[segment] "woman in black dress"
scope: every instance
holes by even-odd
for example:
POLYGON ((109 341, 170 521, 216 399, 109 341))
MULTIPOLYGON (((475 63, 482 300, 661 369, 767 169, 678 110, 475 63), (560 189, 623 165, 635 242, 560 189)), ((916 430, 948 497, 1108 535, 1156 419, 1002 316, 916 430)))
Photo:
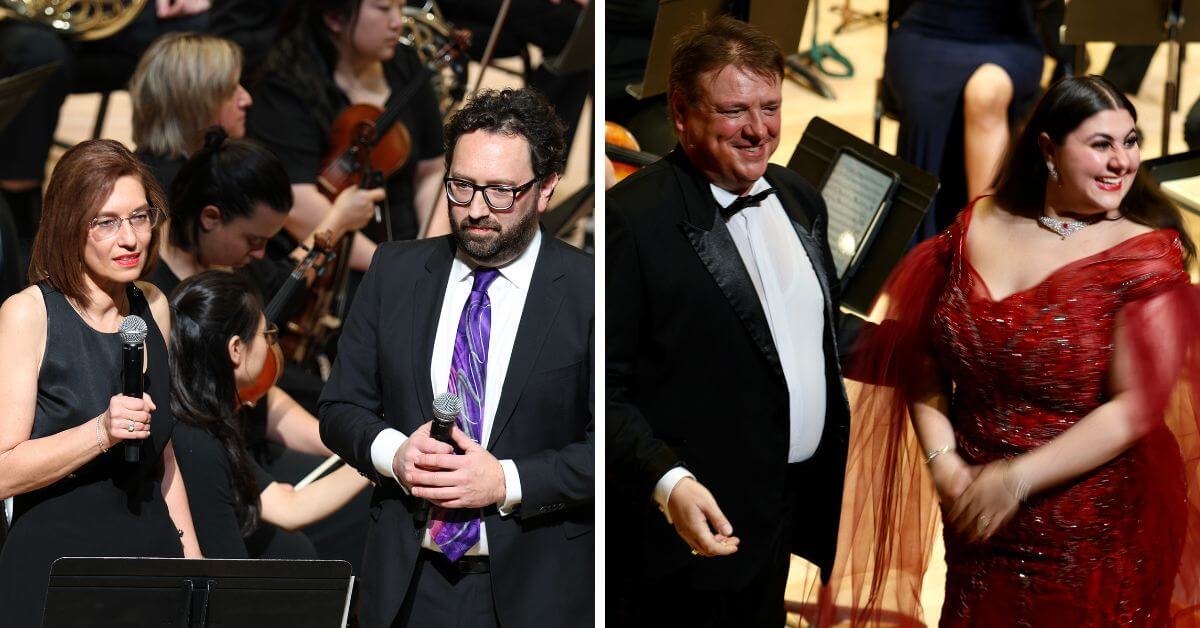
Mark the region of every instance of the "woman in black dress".
POLYGON ((45 195, 44 212, 34 246, 29 279, 36 284, 9 298, 0 309, 0 355, 6 356, 0 387, 5 402, 0 415, 0 497, 14 497, 12 529, 0 555, 0 608, 5 626, 39 626, 51 562, 62 556, 200 557, 184 485, 170 440, 175 423, 169 407, 169 369, 164 338, 170 333, 167 299, 152 285, 135 281, 154 265, 163 196, 148 170, 119 142, 93 139, 68 150, 56 165, 45 195), (116 332, 123 318, 137 314, 147 323, 145 395, 141 400, 121 395, 121 342, 116 332), (123 446, 141 448, 139 463, 125 463, 123 446))
POLYGON ((900 123, 896 155, 938 176, 943 186, 913 240, 925 240, 949 226, 967 201, 987 191, 1008 141, 1010 124, 1020 118, 1032 105, 1039 92, 1043 61, 1030 0, 913 0, 899 19, 899 25, 889 34, 884 81, 897 103, 900 123))
POLYGON ((259 520, 290 532, 325 518, 344 506, 369 483, 348 464, 299 491, 275 480, 254 462, 246 447, 239 390, 255 383, 276 340, 277 328, 268 325, 262 313, 262 302, 252 284, 240 275, 216 270, 201 272, 182 282, 171 298, 173 333, 170 341, 173 390, 171 407, 179 422, 175 435, 180 465, 187 478, 201 546, 206 556, 226 558, 317 558, 307 540, 287 539, 269 526, 260 526, 264 534, 254 534, 260 527, 259 520))

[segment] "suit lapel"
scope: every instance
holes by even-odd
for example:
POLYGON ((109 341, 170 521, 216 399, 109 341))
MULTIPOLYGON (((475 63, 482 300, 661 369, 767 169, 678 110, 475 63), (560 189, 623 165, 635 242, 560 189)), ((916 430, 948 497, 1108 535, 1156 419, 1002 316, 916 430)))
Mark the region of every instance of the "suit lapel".
POLYGON ((753 341, 775 373, 782 379, 784 375, 763 308, 741 256, 724 221, 718 219, 718 206, 711 193, 708 181, 692 166, 678 146, 671 155, 684 174, 676 177, 684 200, 684 207, 687 219, 680 222, 679 226, 740 320, 753 341))
POLYGON ((558 244, 550 234, 543 230, 542 243, 530 282, 529 290, 515 337, 511 356, 486 449, 491 450, 511 419, 516 403, 525 387, 552 327, 565 295, 561 279, 565 274, 559 259, 558 244))
MULTIPOLYGON (((432 387, 429 377, 434 343, 454 252, 454 244, 450 238, 445 238, 445 247, 439 247, 427 258, 424 271, 415 282, 412 301, 412 333, 409 345, 412 349, 412 369, 416 398, 423 417, 432 407, 432 387)), ((449 369, 450 365, 446 363, 445 368, 449 369)))

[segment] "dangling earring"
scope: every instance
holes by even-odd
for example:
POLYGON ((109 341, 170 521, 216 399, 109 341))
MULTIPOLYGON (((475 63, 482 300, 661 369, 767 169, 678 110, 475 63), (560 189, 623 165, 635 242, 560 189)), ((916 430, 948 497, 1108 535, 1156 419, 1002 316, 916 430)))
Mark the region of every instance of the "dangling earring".
POLYGON ((1049 175, 1055 182, 1059 182, 1059 174, 1056 169, 1052 162, 1047 161, 1046 164, 1049 174, 1049 175))

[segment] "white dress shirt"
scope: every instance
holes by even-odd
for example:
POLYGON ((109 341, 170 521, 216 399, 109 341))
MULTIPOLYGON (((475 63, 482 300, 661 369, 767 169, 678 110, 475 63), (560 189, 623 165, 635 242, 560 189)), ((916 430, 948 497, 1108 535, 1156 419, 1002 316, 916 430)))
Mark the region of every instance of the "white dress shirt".
MULTIPOLYGON (((489 287, 488 294, 491 305, 491 322, 485 383, 482 445, 487 447, 533 272, 540 249, 542 236, 539 230, 525 251, 517 258, 499 269, 500 274, 489 287)), ((462 311, 474 282, 473 268, 459 253, 452 262, 435 336, 430 372, 430 379, 434 396, 447 391, 454 344, 462 311)), ((396 479, 391 465, 396 452, 408 437, 395 429, 387 428, 372 442, 371 453, 374 466, 381 475, 396 479)), ((497 505, 501 516, 509 515, 521 501, 521 485, 516 465, 511 459, 499 460, 503 471, 506 485, 504 502, 497 505)), ((481 523, 480 541, 467 551, 466 555, 488 555, 486 524, 481 523)), ((426 531, 421 547, 440 552, 430 533, 426 531)), ((406 494, 409 489, 397 480, 406 494)))
MULTIPOLYGON (((827 401, 823 339, 825 319, 823 293, 813 266, 776 194, 771 194, 758 206, 747 207, 730 218, 726 224, 753 284, 767 320, 788 388, 790 424, 787 463, 797 463, 810 458, 816 451, 823 431, 827 401)), ((671 490, 683 477, 695 477, 682 466, 668 471, 656 484, 654 498, 665 514, 671 490)), ((713 197, 722 208, 730 205, 739 195, 710 184, 713 197)), ((771 187, 765 179, 759 178, 746 194, 755 194, 771 187)))

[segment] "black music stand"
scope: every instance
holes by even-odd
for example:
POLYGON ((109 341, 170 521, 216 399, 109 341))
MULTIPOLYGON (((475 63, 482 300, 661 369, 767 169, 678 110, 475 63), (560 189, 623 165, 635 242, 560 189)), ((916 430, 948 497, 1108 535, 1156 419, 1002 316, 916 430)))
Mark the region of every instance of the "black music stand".
MULTIPOLYGON (((645 72, 641 83, 626 86, 627 93, 640 100, 665 93, 667 89, 673 39, 682 30, 707 18, 723 14, 726 0, 660 0, 645 72)), ((799 6, 792 2, 785 3, 772 0, 752 0, 749 7, 749 22, 777 41, 786 56, 788 52, 797 50, 803 28, 805 16, 808 0, 798 0, 799 6)))
POLYGON ((1172 114, 1178 110, 1179 83, 1181 78, 1181 44, 1200 41, 1200 0, 1144 0, 1134 3, 1127 0, 1072 0, 1066 6, 1060 37, 1063 44, 1076 45, 1076 72, 1086 72, 1086 43, 1093 41, 1113 42, 1118 44, 1155 45, 1164 42, 1168 43, 1168 66, 1164 94, 1162 120, 1162 155, 1169 154, 1169 140, 1172 114), (1187 23, 1185 15, 1195 16, 1194 23, 1187 23))
POLYGON ((570 231, 578 220, 594 210, 595 186, 590 180, 589 183, 553 207, 548 209, 541 219, 541 223, 549 233, 557 237, 562 237, 570 231))
POLYGON ((879 208, 878 224, 874 230, 875 236, 861 245, 865 247, 857 256, 856 263, 841 280, 841 304, 844 309, 863 318, 867 317, 878 293, 886 279, 905 252, 910 239, 928 210, 940 184, 935 176, 886 152, 819 117, 815 117, 808 125, 788 164, 788 168, 799 174, 815 187, 819 187, 827 176, 836 157, 847 149, 864 161, 899 177, 899 184, 889 204, 879 208))
POLYGON ((1162 184, 1181 179, 1200 177, 1200 149, 1174 155, 1170 155, 1142 162, 1140 168, 1147 173, 1152 181, 1157 184, 1162 192, 1183 209, 1200 217, 1200 198, 1181 194, 1162 184))
POLYGON ((39 66, 18 74, 0 79, 0 130, 4 129, 21 110, 26 103, 60 66, 62 62, 55 62, 39 66))
POLYGON ((544 62, 544 67, 555 75, 563 76, 586 70, 592 69, 595 64, 595 2, 589 1, 580 14, 572 33, 562 51, 555 57, 544 62))
POLYGON ((723 11, 724 0, 660 0, 643 79, 640 83, 626 85, 626 92, 638 100, 642 100, 667 92, 673 37, 685 28, 713 16, 720 15, 723 11))
POLYGON ((324 628, 347 625, 353 581, 350 565, 343 561, 269 560, 201 560, 141 558, 60 558, 52 564, 42 628, 81 628, 95 626, 142 628, 147 626, 181 628, 257 628, 263 626, 286 626, 290 628, 324 628))

